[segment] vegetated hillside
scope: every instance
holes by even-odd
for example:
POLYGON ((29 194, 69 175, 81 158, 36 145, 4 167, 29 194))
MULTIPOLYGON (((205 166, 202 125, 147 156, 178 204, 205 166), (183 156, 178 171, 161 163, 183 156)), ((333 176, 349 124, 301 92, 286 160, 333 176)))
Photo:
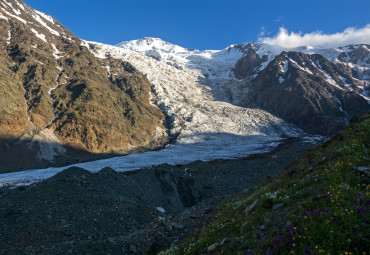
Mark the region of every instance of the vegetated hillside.
MULTIPOLYGON (((21 148, 33 147, 31 151, 38 151, 38 161, 51 161, 66 152, 61 146, 68 146, 94 153, 127 152, 136 147, 154 147, 165 143, 159 139, 166 136, 163 125, 164 116, 161 111, 149 103, 150 82, 129 63, 110 59, 102 60, 97 58, 85 47, 81 45, 81 41, 52 17, 32 9, 21 1, 15 0, 0 0, 0 137, 5 153, 20 145, 19 141, 32 140, 30 144, 21 148), (16 144, 9 142, 16 140, 16 144)), ((9 163, 4 161, 2 165, 9 163)))
POLYGON ((370 114, 366 114, 358 119, 345 130, 334 136, 324 144, 313 150, 291 165, 276 178, 266 180, 264 184, 259 186, 245 194, 241 194, 219 207, 211 218, 197 234, 173 248, 160 254, 315 254, 367 254, 370 250, 370 232, 368 227, 370 211, 370 152, 370 114))

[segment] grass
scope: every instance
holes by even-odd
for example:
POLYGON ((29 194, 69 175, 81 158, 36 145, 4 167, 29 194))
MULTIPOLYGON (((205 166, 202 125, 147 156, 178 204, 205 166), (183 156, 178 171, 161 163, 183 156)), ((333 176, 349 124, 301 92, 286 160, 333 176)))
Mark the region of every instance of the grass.
POLYGON ((225 203, 217 209, 213 215, 198 233, 169 250, 160 252, 160 254, 316 254, 370 254, 370 233, 369 229, 370 203, 369 177, 366 171, 358 171, 359 167, 370 167, 370 113, 359 119, 342 132, 304 156, 286 169, 277 177, 264 183, 248 194, 239 194, 232 200, 225 203))

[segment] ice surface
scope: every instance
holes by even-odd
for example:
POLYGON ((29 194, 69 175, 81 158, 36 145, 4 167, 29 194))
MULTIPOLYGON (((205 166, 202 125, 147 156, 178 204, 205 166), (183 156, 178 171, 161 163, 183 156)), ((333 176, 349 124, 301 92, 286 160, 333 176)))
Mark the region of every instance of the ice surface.
MULTIPOLYGON (((214 134, 218 138, 197 143, 189 143, 185 145, 180 144, 170 145, 165 149, 157 151, 153 151, 140 154, 132 154, 125 156, 72 165, 80 167, 92 172, 96 172, 105 167, 110 167, 119 172, 130 171, 130 170, 147 168, 153 165, 158 165, 166 163, 171 164, 186 164, 198 160, 212 160, 222 158, 228 159, 250 155, 251 153, 266 152, 277 145, 281 139, 277 137, 259 136, 237 136, 230 134, 214 134)), ((58 168, 38 169, 12 173, 0 174, 0 186, 11 186, 26 185, 44 180, 51 177, 67 168, 68 167, 60 167, 58 168)), ((206 133, 205 138, 209 137, 206 133)))

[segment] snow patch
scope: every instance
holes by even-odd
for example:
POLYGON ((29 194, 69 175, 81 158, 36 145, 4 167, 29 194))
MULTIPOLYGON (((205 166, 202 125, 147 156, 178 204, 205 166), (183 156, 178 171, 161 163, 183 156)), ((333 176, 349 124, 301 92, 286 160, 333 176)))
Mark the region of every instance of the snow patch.
POLYGON ((48 129, 44 129, 33 137, 32 141, 31 141, 33 145, 38 144, 39 146, 38 158, 41 160, 45 160, 47 161, 54 162, 54 158, 59 155, 62 155, 66 153, 66 151, 61 141, 56 137, 52 131, 48 129))
POLYGON ((63 53, 59 51, 56 46, 52 43, 51 45, 53 49, 53 55, 57 61, 60 57, 59 54, 63 53))
POLYGON ((6 11, 5 11, 7 15, 8 15, 16 19, 25 24, 27 24, 27 21, 21 18, 6 11))
MULTIPOLYGON (((339 86, 335 80, 325 71, 323 69, 321 64, 319 60, 317 60, 316 63, 317 66, 319 71, 324 75, 326 79, 324 80, 326 81, 330 84, 341 90, 345 90, 340 86, 339 86)), ((342 82, 344 78, 342 76, 342 82)), ((346 84, 345 81, 344 83, 346 84)))
POLYGON ((330 84, 341 90, 345 90, 343 88, 339 86, 335 80, 325 71, 320 69, 320 70, 324 75, 326 77, 325 81, 326 81, 330 84))
POLYGON ((45 35, 43 34, 38 33, 35 29, 32 28, 30 29, 38 38, 47 43, 47 41, 45 35))
POLYGON ((19 3, 19 1, 16 1, 16 3, 24 12, 25 10, 25 6, 24 8, 23 4, 19 3))
POLYGON ((345 114, 346 118, 347 124, 349 123, 349 116, 348 114, 343 108, 342 102, 333 94, 326 89, 328 88, 324 88, 327 93, 338 103, 339 110, 345 114))
POLYGON ((367 90, 363 89, 362 93, 360 93, 361 98, 362 96, 366 101, 367 99, 368 104, 370 104, 370 99, 369 92, 367 90))
POLYGON ((12 35, 12 31, 10 29, 8 32, 8 38, 6 39, 6 43, 9 44, 10 44, 11 39, 12 35))
POLYGON ((36 13, 46 20, 53 24, 54 24, 54 19, 50 16, 42 12, 35 10, 36 13))
POLYGON ((313 75, 312 71, 306 67, 304 67, 300 66, 297 62, 290 58, 288 58, 290 62, 291 62, 295 65, 300 69, 306 72, 311 75, 313 75))
POLYGON ((350 91, 354 91, 353 86, 352 85, 347 83, 346 80, 347 79, 341 76, 340 77, 343 83, 350 91))
POLYGON ((0 11, 0 19, 3 19, 8 20, 7 16, 6 18, 0 11))
POLYGON ((281 76, 279 76, 279 80, 278 78, 280 84, 281 84, 286 80, 281 76))
MULTIPOLYGON (((16 15, 20 15, 21 13, 21 11, 15 8, 12 4, 7 2, 8 1, 4 1, 6 5, 7 4, 10 8, 16 15)), ((16 3, 19 5, 19 4, 17 1, 16 3)))
MULTIPOLYGON (((60 36, 60 33, 49 27, 46 22, 41 18, 44 16, 41 16, 36 13, 31 16, 44 27, 50 31, 50 33, 51 33, 57 36, 60 36)), ((48 18, 47 20, 49 20, 48 18)), ((54 25, 54 22, 53 23, 54 25)))

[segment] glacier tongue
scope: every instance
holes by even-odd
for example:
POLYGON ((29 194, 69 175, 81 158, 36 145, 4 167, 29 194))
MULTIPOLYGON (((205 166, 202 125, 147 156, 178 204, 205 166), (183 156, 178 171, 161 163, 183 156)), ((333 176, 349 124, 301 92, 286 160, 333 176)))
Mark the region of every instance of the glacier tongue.
POLYGON ((139 52, 135 52, 131 50, 92 42, 85 42, 85 45, 89 45, 91 50, 97 57, 104 58, 108 56, 130 62, 140 71, 146 75, 152 85, 156 104, 169 116, 173 119, 171 132, 178 135, 177 143, 186 143, 201 142, 208 139, 208 134, 214 139, 214 134, 222 133, 243 136, 259 135, 272 137, 289 136, 296 136, 298 131, 278 118, 262 110, 239 107, 229 103, 229 95, 223 94, 223 88, 237 86, 239 81, 232 77, 227 79, 223 76, 214 75, 213 79, 208 79, 204 76, 203 69, 215 62, 219 63, 218 69, 230 71, 239 56, 234 52, 228 51, 215 56, 215 60, 204 61, 204 65, 199 61, 188 63, 180 69, 168 64, 165 60, 159 61, 139 52), (229 59, 229 61, 222 61, 218 59, 229 59), (235 57, 229 57, 230 53, 235 57), (194 68, 195 64, 200 68, 194 68))

